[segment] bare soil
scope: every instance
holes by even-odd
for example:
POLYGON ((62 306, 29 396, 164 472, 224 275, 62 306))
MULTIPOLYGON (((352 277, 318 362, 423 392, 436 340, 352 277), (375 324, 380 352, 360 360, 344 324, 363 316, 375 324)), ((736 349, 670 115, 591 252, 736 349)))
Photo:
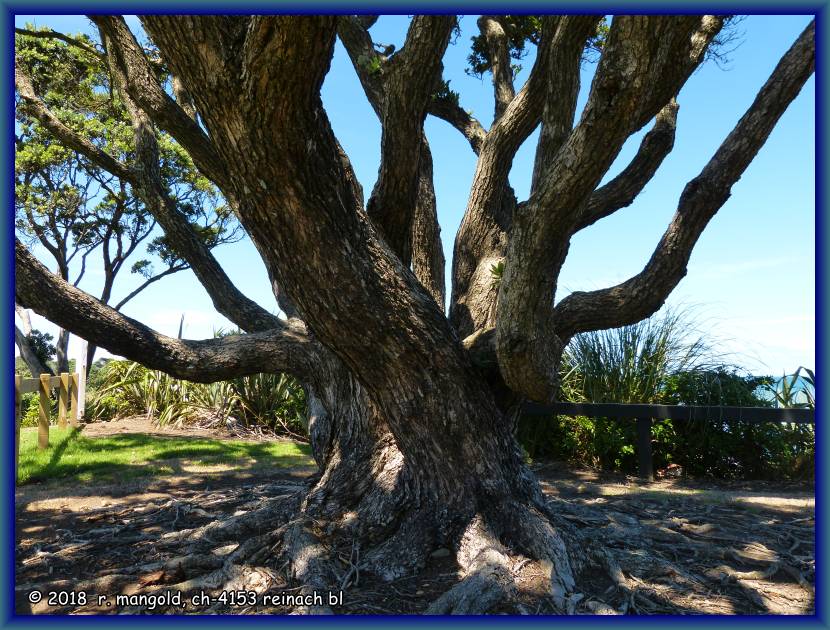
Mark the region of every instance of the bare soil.
MULTIPOLYGON (((632 478, 545 462, 534 467, 553 506, 609 550, 609 568, 581 576, 580 593, 570 601, 573 614, 813 614, 815 607, 815 504, 812 484, 672 480, 644 483, 632 478)), ((278 550, 266 550, 255 570, 261 585, 255 600, 209 591, 211 602, 160 605, 152 608, 149 603, 115 602, 116 593, 139 595, 159 592, 160 586, 185 584, 176 568, 183 550, 170 542, 172 534, 254 511, 269 498, 299 492, 315 470, 306 468, 257 473, 220 472, 145 479, 114 485, 30 485, 16 490, 16 606, 18 614, 211 613, 237 614, 294 612, 296 607, 277 600, 298 591, 276 560, 278 550), (43 593, 43 601, 31 603, 32 591, 43 593), (86 604, 78 601, 80 591, 86 594, 86 604)), ((341 562, 347 587, 331 609, 337 614, 402 614, 422 612, 432 601, 459 581, 453 553, 438 549, 423 572, 388 584, 359 573, 358 550, 345 546, 327 550, 341 562)), ((86 425, 82 431, 89 436, 128 432, 207 437, 230 437, 208 429, 159 429, 138 418, 126 421, 86 425)), ((548 615, 552 611, 530 596, 524 604, 521 592, 532 593, 539 585, 529 583, 520 587, 520 601, 509 611, 548 615)), ((238 544, 219 544, 211 553, 228 558, 238 544)))

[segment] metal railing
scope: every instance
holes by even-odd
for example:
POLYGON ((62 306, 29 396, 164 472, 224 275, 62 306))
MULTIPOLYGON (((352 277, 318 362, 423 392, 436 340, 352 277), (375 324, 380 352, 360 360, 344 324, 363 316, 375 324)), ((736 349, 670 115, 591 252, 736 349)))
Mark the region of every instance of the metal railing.
POLYGON ((781 422, 804 424, 815 424, 815 413, 813 409, 722 406, 708 406, 606 403, 573 403, 562 402, 549 405, 543 405, 536 403, 526 403, 523 408, 523 415, 532 417, 557 415, 599 417, 637 420, 637 448, 639 477, 649 480, 653 479, 652 451, 651 446, 652 434, 651 430, 653 420, 668 419, 679 421, 713 420, 758 423, 781 422))

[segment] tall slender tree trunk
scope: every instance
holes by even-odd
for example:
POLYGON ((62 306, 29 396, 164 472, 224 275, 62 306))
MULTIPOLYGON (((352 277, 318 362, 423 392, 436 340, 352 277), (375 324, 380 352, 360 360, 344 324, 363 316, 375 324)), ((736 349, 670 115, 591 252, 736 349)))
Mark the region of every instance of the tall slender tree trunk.
POLYGON ((68 348, 70 333, 67 329, 60 328, 56 342, 56 373, 58 374, 70 371, 69 370, 69 363, 68 348))

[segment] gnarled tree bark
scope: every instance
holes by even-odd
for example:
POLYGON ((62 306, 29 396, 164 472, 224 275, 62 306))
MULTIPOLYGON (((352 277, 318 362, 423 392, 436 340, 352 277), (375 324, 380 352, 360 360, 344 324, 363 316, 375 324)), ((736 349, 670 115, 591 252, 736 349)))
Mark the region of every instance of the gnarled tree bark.
POLYGON ((49 273, 18 243, 16 293, 19 302, 114 352, 192 380, 207 381, 260 371, 294 373, 309 385, 311 443, 321 471, 299 503, 297 519, 275 527, 295 577, 311 589, 335 586, 320 538, 359 543, 363 567, 388 581, 422 568, 435 548, 453 548, 463 580, 431 606, 430 612, 483 612, 514 595, 517 571, 542 569, 547 577, 549 600, 566 612, 594 546, 548 507, 512 433, 515 403, 523 398, 548 401, 557 387, 556 369, 563 345, 576 331, 623 323, 653 313, 662 301, 645 294, 645 287, 657 287, 658 298, 671 289, 697 237, 814 68, 813 32, 809 28, 784 58, 745 117, 700 177, 688 185, 673 223, 643 275, 603 292, 573 295, 554 308, 555 283, 573 233, 628 204, 647 183, 673 144, 677 94, 723 22, 716 16, 622 16, 613 21, 585 111, 573 127, 580 60, 586 40, 596 31, 596 15, 545 19, 537 60, 526 84, 515 95, 503 70, 506 60, 499 20, 485 16, 480 23, 495 60, 496 120, 487 131, 453 102, 431 98, 441 83, 441 60, 455 20, 447 16, 415 17, 402 50, 386 58, 374 52, 368 31, 373 19, 326 16, 143 16, 141 20, 175 78, 178 103, 150 81, 149 67, 122 20, 97 16, 114 80, 133 118, 138 164, 128 168, 77 137, 39 101, 25 75, 18 73, 18 89, 31 113, 65 143, 141 189, 153 214, 177 244, 220 310, 250 334, 205 341, 171 340, 111 310, 49 273), (172 133, 228 198, 259 253, 289 319, 279 320, 237 293, 210 254, 196 247, 157 177, 154 124, 172 133), (380 176, 366 208, 352 169, 330 126, 319 94, 339 32, 383 129, 380 176), (421 125, 427 113, 444 118, 464 135, 479 158, 470 200, 456 240, 450 318, 444 315, 442 261, 432 186, 431 158, 421 125), (518 204, 507 178, 517 148, 542 123, 531 199, 518 204), (632 164, 605 187, 596 187, 627 137, 657 116, 632 164), (497 280, 490 268, 503 261, 504 275, 497 280))

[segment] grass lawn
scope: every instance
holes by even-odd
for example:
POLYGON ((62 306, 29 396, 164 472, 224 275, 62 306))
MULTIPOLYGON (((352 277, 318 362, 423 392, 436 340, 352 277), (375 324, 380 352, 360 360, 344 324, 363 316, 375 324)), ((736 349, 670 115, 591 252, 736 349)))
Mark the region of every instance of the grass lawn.
POLYGON ((84 437, 78 429, 60 429, 50 426, 50 446, 42 451, 37 448, 37 428, 22 428, 19 458, 19 484, 48 480, 69 479, 85 482, 91 481, 109 483, 142 476, 180 474, 196 472, 233 472, 269 467, 314 466, 308 445, 286 441, 260 442, 229 441, 201 438, 169 437, 138 434, 130 434, 101 437, 84 437))

